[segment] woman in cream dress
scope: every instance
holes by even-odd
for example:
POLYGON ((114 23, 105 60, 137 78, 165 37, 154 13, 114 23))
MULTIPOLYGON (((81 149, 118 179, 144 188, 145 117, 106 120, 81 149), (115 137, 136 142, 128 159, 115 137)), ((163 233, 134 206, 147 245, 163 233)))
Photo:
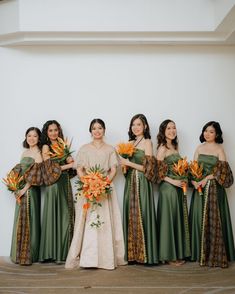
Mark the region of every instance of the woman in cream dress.
MULTIPOLYGON (((74 234, 70 249, 66 261, 65 268, 70 269, 81 267, 88 268, 86 267, 109 269, 113 269, 119 265, 124 265, 124 243, 121 217, 118 203, 114 187, 112 182, 112 194, 101 202, 102 206, 98 206, 93 213, 91 207, 86 210, 82 209, 86 201, 85 197, 78 197, 77 202, 75 206, 76 214, 74 234), (93 217, 99 214, 101 225, 98 227, 92 227, 91 223, 97 220, 93 217)), ((103 137, 105 132, 105 123, 100 119, 95 119, 91 122, 89 130, 93 138, 92 142, 84 145, 80 149, 77 156, 77 171, 79 177, 83 176, 91 167, 100 166, 107 174, 111 182, 115 175, 118 162, 114 148, 103 141, 103 137)))

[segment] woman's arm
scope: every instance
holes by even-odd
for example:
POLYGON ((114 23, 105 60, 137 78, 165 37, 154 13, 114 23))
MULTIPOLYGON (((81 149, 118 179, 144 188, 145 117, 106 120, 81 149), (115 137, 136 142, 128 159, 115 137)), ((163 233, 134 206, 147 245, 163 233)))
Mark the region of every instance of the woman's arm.
POLYGON ((66 159, 67 164, 68 163, 70 163, 74 162, 74 160, 72 156, 68 156, 66 159))
POLYGON ((140 171, 143 171, 143 165, 140 165, 132 162, 128 159, 126 159, 120 156, 120 161, 121 165, 127 166, 140 171))
POLYGON ((72 156, 68 156, 66 159, 67 164, 63 165, 61 165, 61 169, 62 171, 72 168, 74 168, 74 160, 72 156))
POLYGON ((194 154, 194 160, 198 160, 199 152, 199 146, 198 146, 194 154))
POLYGON ((117 169, 115 165, 113 166, 112 166, 108 174, 108 177, 111 182, 116 174, 116 171, 117 169))
POLYGON ((165 146, 161 145, 157 150, 157 152, 156 156, 157 160, 162 161, 163 161, 166 156, 166 151, 167 151, 165 146))
POLYGON ((178 180, 170 178, 171 177, 166 176, 163 180, 173 185, 178 187, 182 187, 184 183, 182 180, 178 180))
POLYGON ((50 150, 48 145, 43 145, 42 150, 42 155, 43 161, 45 161, 49 159, 50 159, 50 155, 49 154, 50 150))
MULTIPOLYGON (((50 159, 50 155, 49 154, 50 150, 48 145, 44 145, 42 148, 42 157, 45 162, 47 160, 50 159)), ((68 160, 69 163, 60 166, 62 171, 72 168, 73 168, 73 162, 74 162, 72 157, 70 156, 69 155, 68 160)))
POLYGON ((85 175, 85 172, 84 167, 80 166, 77 168, 77 174, 79 178, 80 178, 85 175))
MULTIPOLYGON (((158 149, 157 151, 157 155, 156 156, 157 160, 162 161, 163 161, 166 156, 166 154, 167 150, 165 146, 161 145, 158 149)), ((170 178, 170 177, 167 176, 163 178, 164 181, 169 183, 173 185, 178 187, 182 187, 183 183, 183 181, 170 178)))
POLYGON ((226 155, 222 146, 221 145, 218 152, 218 156, 220 161, 226 161, 226 155))
MULTIPOLYGON (((120 161, 121 165, 127 166, 142 172, 144 171, 144 166, 142 165, 131 162, 129 159, 126 159, 120 156, 120 161)), ((146 138, 144 149, 146 157, 147 156, 152 156, 153 154, 153 149, 151 140, 147 139, 146 138)))
MULTIPOLYGON (((196 151, 195 151, 193 159, 197 161, 198 160, 199 150, 199 145, 196 149, 196 151)), ((197 182, 193 180, 191 182, 195 189, 198 189, 199 187, 199 182, 197 182)))
POLYGON ((148 156, 153 156, 153 150, 152 141, 150 139, 146 139, 145 142, 145 155, 148 156))
POLYGON ((27 182, 23 189, 19 190, 16 194, 16 196, 15 194, 16 199, 20 199, 27 191, 27 190, 32 186, 28 183, 27 182))
POLYGON ((72 168, 73 168, 74 163, 72 162, 64 165, 62 165, 60 166, 62 171, 72 168))

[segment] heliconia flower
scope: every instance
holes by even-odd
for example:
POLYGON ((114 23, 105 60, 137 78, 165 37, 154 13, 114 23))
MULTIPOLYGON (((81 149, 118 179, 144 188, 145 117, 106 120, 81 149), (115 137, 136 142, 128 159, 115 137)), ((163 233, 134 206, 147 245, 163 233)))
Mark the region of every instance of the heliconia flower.
POLYGON ((189 165, 189 171, 192 176, 197 179, 202 179, 203 175, 203 164, 201 164, 199 165, 198 161, 194 160, 195 161, 191 161, 189 165))
MULTIPOLYGON (((20 175, 21 174, 13 169, 7 174, 6 178, 4 178, 2 179, 4 184, 7 186, 8 190, 15 194, 16 195, 19 190, 23 189, 23 188, 25 184, 24 177, 20 175)), ((16 200, 19 205, 20 203, 21 197, 16 197, 16 200)))
POLYGON ((6 178, 3 178, 3 181, 4 183, 10 191, 15 192, 23 188, 22 186, 24 178, 17 172, 13 170, 8 173, 6 178))
POLYGON ((187 176, 189 166, 187 161, 185 156, 185 158, 179 159, 178 162, 173 164, 173 171, 176 175, 188 177, 187 176))
MULTIPOLYGON (((172 171, 183 180, 186 180, 187 182, 188 174, 188 169, 189 167, 186 156, 185 158, 178 159, 178 162, 173 164, 173 166, 172 171)), ((186 182, 183 182, 182 189, 185 196, 186 196, 187 192, 187 186, 186 182)))
POLYGON ((57 142, 54 143, 50 145, 50 147, 52 151, 49 151, 49 156, 53 159, 58 161, 59 162, 65 160, 72 152, 70 151, 71 143, 70 141, 70 144, 67 138, 64 140, 61 138, 57 138, 57 142))
MULTIPOLYGON (((189 171, 192 176, 193 180, 196 180, 194 181, 198 182, 203 179, 203 165, 202 163, 199 165, 198 161, 194 160, 195 161, 191 161, 189 165, 189 171)), ((204 194, 202 192, 202 188, 200 185, 197 190, 198 190, 199 195, 200 195, 204 194)))

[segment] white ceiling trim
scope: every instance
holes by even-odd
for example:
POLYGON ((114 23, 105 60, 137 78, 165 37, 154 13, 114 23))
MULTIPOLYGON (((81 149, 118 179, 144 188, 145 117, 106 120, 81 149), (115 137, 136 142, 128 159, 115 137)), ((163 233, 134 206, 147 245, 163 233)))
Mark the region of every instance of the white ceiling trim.
POLYGON ((78 30, 74 31, 22 31, 16 27, 14 32, 4 33, 0 34, 0 46, 42 45, 134 45, 138 44, 149 45, 179 45, 235 45, 235 5, 234 5, 216 28, 210 31, 157 31, 152 27, 111 27, 107 28, 95 27, 82 27, 78 30))
POLYGON ((147 32, 104 32, 99 32, 94 32, 19 32, 7 34, 0 36, 0 46, 10 46, 33 45, 134 45, 138 44, 149 45, 167 45, 165 44, 174 45, 180 44, 191 45, 191 44, 198 45, 235 45, 233 33, 221 32, 147 32))

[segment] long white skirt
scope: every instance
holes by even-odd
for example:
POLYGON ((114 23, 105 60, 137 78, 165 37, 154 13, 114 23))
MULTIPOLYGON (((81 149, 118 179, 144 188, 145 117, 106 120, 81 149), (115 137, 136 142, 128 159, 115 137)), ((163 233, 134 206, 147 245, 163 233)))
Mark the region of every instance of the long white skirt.
POLYGON ((112 184, 112 195, 109 196, 101 202, 102 206, 97 207, 93 213, 90 207, 86 212, 83 208, 83 206, 86 202, 84 197, 78 197, 78 200, 75 206, 76 214, 74 233, 72 241, 66 261, 65 268, 68 269, 72 269, 80 267, 91 267, 107 269, 114 269, 119 265, 124 265, 127 263, 124 259, 124 244, 122 224, 120 211, 115 191, 112 184), (96 221, 96 217, 97 213, 100 217, 101 226, 99 228, 95 227, 91 227, 91 223, 96 221))

